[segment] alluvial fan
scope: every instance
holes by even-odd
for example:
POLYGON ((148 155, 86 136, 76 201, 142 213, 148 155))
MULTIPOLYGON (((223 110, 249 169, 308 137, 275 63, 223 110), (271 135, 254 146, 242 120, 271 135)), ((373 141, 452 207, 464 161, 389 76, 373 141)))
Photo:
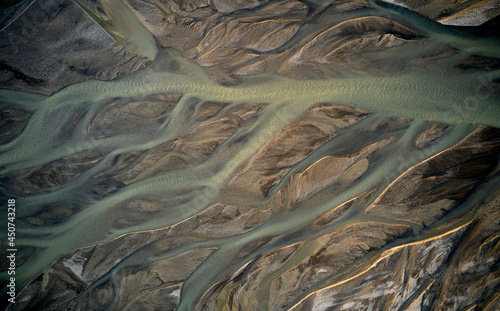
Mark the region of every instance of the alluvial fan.
POLYGON ((0 6, 5 12, 0 33, 0 225, 2 240, 0 305, 10 310, 316 310, 497 310, 500 306, 500 70, 499 3, 487 0, 457 3, 437 1, 323 0, 195 0, 52 0, 48 1, 9 1, 0 6))

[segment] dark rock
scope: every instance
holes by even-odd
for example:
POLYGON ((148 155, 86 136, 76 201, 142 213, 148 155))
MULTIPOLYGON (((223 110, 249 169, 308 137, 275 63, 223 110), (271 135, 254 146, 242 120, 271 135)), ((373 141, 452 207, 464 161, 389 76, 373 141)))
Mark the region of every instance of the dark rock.
POLYGON ((25 110, 19 109, 2 109, 0 112, 0 144, 4 144, 12 140, 16 137, 22 132, 31 116, 31 112, 25 110))
POLYGON ((82 76, 72 70, 71 63, 75 62, 80 59, 93 57, 97 53, 112 48, 115 42, 110 36, 73 1, 61 0, 53 0, 49 1, 37 1, 32 5, 19 17, 0 33, 0 39, 3 43, 0 47, 0 63, 2 63, 3 79, 2 84, 13 88, 34 89, 39 92, 49 94, 67 85, 85 80, 82 76))

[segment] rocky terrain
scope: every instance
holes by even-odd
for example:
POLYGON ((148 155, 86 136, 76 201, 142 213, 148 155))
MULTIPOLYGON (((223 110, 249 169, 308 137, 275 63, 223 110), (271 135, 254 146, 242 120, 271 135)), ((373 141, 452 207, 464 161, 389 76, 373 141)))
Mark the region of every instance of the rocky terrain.
POLYGON ((0 259, 1 305, 10 310, 497 310, 500 305, 499 239, 500 117, 498 6, 496 1, 456 1, 171 0, 55 0, 5 3, 0 36, 0 197, 3 203, 10 197, 16 199, 16 303, 7 302, 9 260, 0 259))

